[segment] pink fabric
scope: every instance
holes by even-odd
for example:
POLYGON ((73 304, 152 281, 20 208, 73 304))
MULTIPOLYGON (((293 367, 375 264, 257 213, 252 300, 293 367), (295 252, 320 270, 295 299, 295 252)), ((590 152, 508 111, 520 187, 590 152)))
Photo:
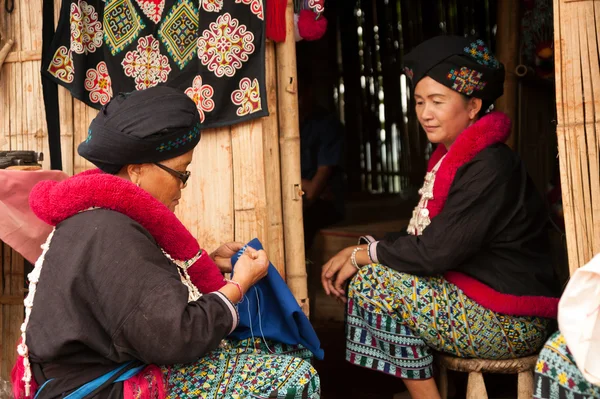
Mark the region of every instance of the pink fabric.
POLYGON ((466 296, 484 307, 497 313, 506 314, 513 316, 533 316, 549 318, 556 318, 558 309, 559 298, 536 296, 519 296, 501 293, 473 278, 464 274, 457 272, 447 272, 444 276, 447 281, 455 285, 463 291, 466 296))
MULTIPOLYGON (((53 226, 81 211, 94 207, 109 209, 125 214, 143 226, 155 239, 159 245, 174 259, 183 261, 193 258, 201 249, 197 241, 179 220, 174 213, 144 190, 122 178, 102 172, 98 169, 93 169, 74 176, 60 183, 53 181, 42 181, 33 188, 30 198, 31 209, 43 221, 53 226)), ((202 256, 193 266, 195 278, 194 283, 203 294, 216 291, 226 284, 217 266, 206 256, 202 256)))
POLYGON ((52 228, 51 226, 38 219, 29 206, 28 198, 34 185, 43 180, 63 181, 69 176, 61 171, 32 171, 0 170, 0 239, 18 252, 31 263, 35 263, 42 251, 40 247, 45 241, 52 228))

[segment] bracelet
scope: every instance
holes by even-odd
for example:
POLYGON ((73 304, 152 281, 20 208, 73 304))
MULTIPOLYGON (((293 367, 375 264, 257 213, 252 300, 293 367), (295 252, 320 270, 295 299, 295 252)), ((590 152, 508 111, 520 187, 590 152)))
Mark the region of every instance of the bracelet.
POLYGON ((350 259, 351 260, 351 264, 358 269, 360 269, 360 266, 357 264, 356 259, 356 254, 358 251, 362 251, 366 249, 360 247, 356 247, 352 252, 350 259))
POLYGON ((243 289, 242 291, 241 285, 237 282, 229 279, 225 279, 226 283, 231 284, 232 284, 237 287, 238 290, 240 294, 240 301, 238 302, 242 302, 244 298, 243 289))

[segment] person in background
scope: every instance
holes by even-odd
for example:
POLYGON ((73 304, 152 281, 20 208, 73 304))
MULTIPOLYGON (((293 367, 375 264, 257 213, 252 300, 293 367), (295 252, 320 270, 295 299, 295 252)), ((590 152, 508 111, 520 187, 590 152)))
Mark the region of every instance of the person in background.
POLYGON ((325 99, 318 99, 310 85, 299 85, 299 102, 301 153, 301 172, 303 196, 305 248, 310 249, 316 235, 320 229, 338 222, 344 218, 344 174, 343 170, 344 152, 344 129, 334 111, 327 110, 333 106, 323 106, 319 103, 327 104, 331 103, 325 99))

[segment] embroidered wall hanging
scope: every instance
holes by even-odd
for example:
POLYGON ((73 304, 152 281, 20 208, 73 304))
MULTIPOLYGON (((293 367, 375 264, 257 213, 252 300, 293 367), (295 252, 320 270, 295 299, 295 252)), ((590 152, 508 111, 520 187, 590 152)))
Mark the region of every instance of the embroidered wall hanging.
POLYGON ((267 115, 264 56, 264 17, 263 0, 86 0, 63 0, 57 31, 51 44, 50 58, 43 60, 42 72, 71 92, 74 97, 95 108, 99 109, 118 93, 145 89, 159 84, 182 89, 197 105, 203 128, 224 126, 267 115))

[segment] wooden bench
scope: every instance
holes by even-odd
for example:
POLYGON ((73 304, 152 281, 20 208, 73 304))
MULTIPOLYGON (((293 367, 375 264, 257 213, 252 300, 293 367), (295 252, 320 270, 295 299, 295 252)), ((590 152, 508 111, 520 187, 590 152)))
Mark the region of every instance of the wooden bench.
POLYGON ((447 370, 451 370, 459 372, 464 372, 469 374, 468 378, 466 399, 487 399, 488 397, 483 377, 483 373, 511 374, 518 374, 518 399, 531 399, 533 395, 534 384, 533 379, 533 371, 537 361, 537 355, 514 359, 502 360, 491 360, 458 358, 450 355, 440 354, 438 359, 440 365, 439 388, 442 399, 447 399, 448 391, 448 383, 447 370))

